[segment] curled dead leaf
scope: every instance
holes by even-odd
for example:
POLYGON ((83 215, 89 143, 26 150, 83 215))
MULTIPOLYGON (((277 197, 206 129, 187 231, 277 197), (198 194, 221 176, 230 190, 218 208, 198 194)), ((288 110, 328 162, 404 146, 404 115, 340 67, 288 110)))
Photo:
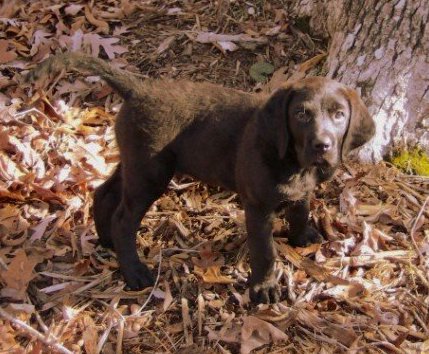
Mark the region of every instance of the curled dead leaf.
POLYGON ((101 33, 108 34, 109 32, 109 26, 107 22, 102 20, 96 19, 89 6, 85 6, 85 16, 90 23, 96 27, 97 27, 98 31, 103 32, 101 33))
POLYGON ((243 318, 243 325, 241 331, 241 347, 240 354, 248 354, 253 350, 267 344, 275 343, 287 340, 288 336, 283 332, 279 329, 270 323, 253 316, 247 316, 243 318))

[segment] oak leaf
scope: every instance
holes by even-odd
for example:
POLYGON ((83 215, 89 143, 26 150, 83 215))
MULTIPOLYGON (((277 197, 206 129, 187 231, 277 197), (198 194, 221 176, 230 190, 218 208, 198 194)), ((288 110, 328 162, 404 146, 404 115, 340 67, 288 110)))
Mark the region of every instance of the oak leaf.
POLYGON ((89 45, 91 48, 91 53, 93 57, 98 57, 100 52, 100 47, 102 47, 107 55, 109 59, 113 59, 115 56, 115 54, 122 54, 128 51, 126 48, 119 45, 113 45, 119 41, 119 38, 107 37, 109 38, 104 38, 97 34, 93 33, 86 33, 84 37, 83 41, 85 45, 89 45))
POLYGON ((3 64, 11 61, 15 59, 16 59, 17 55, 14 50, 8 50, 9 44, 10 44, 8 40, 0 40, 0 64, 3 64))
POLYGON ((243 326, 241 330, 241 347, 240 354, 249 354, 252 350, 264 345, 277 342, 288 339, 288 336, 283 332, 268 322, 265 321, 253 316, 247 316, 243 318, 243 326))
POLYGON ((200 276, 202 276, 201 277, 205 283, 220 284, 226 284, 235 283, 235 280, 227 276, 221 274, 220 266, 211 266, 204 270, 200 268, 197 266, 194 267, 194 272, 200 276))
POLYGON ((6 295, 12 297, 17 300, 25 298, 25 293, 29 283, 34 277, 35 275, 33 272, 34 267, 39 263, 40 259, 39 257, 28 257, 26 253, 23 249, 19 249, 16 255, 13 259, 9 265, 7 270, 2 271, 0 274, 1 278, 5 285, 5 287, 1 292, 3 296, 6 295))

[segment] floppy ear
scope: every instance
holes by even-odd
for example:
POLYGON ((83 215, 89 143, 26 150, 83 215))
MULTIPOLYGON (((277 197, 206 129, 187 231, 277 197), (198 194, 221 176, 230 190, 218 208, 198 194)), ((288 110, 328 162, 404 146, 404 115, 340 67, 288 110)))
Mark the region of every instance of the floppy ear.
POLYGON ((277 148, 279 160, 285 157, 289 141, 288 124, 288 117, 287 106, 291 96, 291 87, 286 88, 280 88, 270 97, 261 110, 259 114, 259 117, 262 124, 262 130, 264 139, 268 141, 269 144, 274 144, 277 148))
POLYGON ((347 131, 342 146, 342 159, 344 160, 347 155, 353 150, 363 145, 372 138, 375 132, 375 124, 366 107, 362 100, 356 91, 347 87, 344 91, 345 96, 349 102, 350 110, 350 119, 347 131))

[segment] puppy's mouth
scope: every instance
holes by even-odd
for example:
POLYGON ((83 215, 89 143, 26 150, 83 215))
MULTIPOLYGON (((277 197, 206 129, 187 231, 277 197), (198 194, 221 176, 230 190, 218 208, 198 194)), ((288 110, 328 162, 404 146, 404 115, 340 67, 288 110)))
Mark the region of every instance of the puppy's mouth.
POLYGON ((304 168, 315 167, 324 169, 335 168, 338 164, 338 160, 334 153, 316 153, 310 152, 298 154, 298 160, 300 165, 304 168))
POLYGON ((321 167, 329 167, 331 165, 328 161, 323 155, 318 155, 320 156, 315 156, 315 157, 312 163, 312 166, 321 167))

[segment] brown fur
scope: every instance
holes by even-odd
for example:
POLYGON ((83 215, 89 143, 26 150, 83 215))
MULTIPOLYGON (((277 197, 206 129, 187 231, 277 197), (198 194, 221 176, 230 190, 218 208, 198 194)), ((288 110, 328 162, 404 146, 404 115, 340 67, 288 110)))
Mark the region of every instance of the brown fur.
POLYGON ((252 300, 258 302, 274 302, 279 300, 280 291, 273 274, 275 255, 272 237, 271 220, 279 208, 286 207, 290 227, 289 242, 295 246, 321 241, 319 233, 307 225, 309 210, 309 196, 316 184, 330 178, 343 157, 351 150, 364 144, 374 133, 374 124, 358 95, 352 90, 332 80, 321 78, 308 78, 285 86, 270 96, 250 94, 212 84, 183 81, 151 80, 141 81, 127 73, 114 69, 102 60, 75 54, 65 54, 50 58, 29 74, 29 78, 34 79, 47 74, 56 74, 64 68, 90 72, 102 76, 125 100, 117 118, 115 128, 121 160, 115 173, 94 193, 94 217, 101 244, 116 251, 121 271, 129 288, 140 289, 154 284, 149 268, 140 262, 136 250, 135 235, 143 216, 154 201, 161 196, 175 173, 186 173, 205 182, 220 186, 238 193, 245 209, 252 275, 249 280, 252 300))

